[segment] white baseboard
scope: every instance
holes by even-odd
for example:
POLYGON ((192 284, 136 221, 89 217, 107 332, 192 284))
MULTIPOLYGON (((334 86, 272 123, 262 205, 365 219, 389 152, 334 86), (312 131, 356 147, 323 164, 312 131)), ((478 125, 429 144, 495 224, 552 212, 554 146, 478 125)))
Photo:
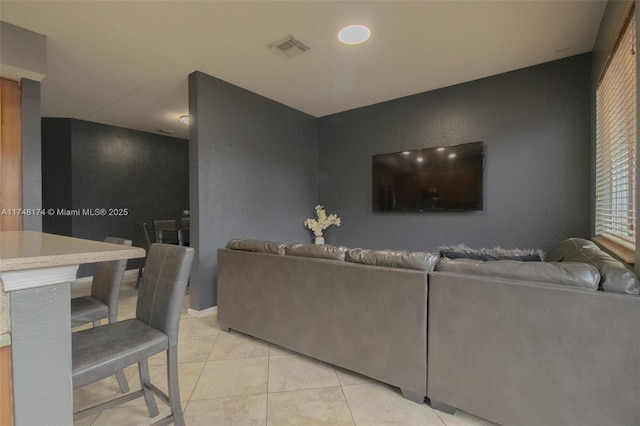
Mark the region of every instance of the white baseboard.
POLYGON ((194 317, 198 318, 202 318, 202 317, 214 315, 217 311, 217 306, 216 306, 201 310, 197 310, 190 308, 187 310, 188 314, 194 317))

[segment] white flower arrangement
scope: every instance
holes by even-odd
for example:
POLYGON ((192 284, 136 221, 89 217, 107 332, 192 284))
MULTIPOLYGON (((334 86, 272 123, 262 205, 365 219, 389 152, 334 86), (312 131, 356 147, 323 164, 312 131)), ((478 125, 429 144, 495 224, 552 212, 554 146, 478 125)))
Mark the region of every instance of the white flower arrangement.
POLYGON ((324 206, 320 205, 316 205, 315 210, 317 219, 311 218, 305 220, 304 223, 305 227, 313 231, 316 237, 322 237, 323 231, 332 225, 339 227, 341 224, 341 219, 337 217, 335 213, 327 216, 324 206))

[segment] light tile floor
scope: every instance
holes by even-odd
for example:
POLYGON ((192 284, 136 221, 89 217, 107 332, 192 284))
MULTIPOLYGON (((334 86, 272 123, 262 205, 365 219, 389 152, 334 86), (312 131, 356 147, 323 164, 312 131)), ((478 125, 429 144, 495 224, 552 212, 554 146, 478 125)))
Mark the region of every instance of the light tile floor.
MULTIPOLYGON (((216 314, 198 319, 187 314, 188 294, 183 304, 178 347, 180 392, 186 424, 190 426, 203 425, 211 426, 234 425, 243 426, 258 425, 279 426, 328 425, 332 426, 347 425, 399 425, 439 426, 488 425, 492 423, 459 411, 452 416, 434 410, 427 404, 417 404, 403 398, 397 388, 233 331, 229 333, 219 330, 216 314)), ((150 425, 154 420, 149 417, 144 401, 140 398, 123 405, 75 422, 74 425, 150 425)), ((120 393, 117 381, 112 377, 74 391, 74 411, 115 397, 120 393)), ((119 319, 134 317, 137 293, 131 282, 123 284, 119 307, 119 319)), ((162 354, 150 359, 150 372, 153 382, 166 392, 166 361, 162 354)), ((140 389, 136 365, 124 370, 132 390, 140 389)), ((165 404, 158 400, 161 416, 166 416, 169 411, 165 404)), ((85 285, 85 289, 74 287, 73 296, 79 295, 88 289, 85 285)))

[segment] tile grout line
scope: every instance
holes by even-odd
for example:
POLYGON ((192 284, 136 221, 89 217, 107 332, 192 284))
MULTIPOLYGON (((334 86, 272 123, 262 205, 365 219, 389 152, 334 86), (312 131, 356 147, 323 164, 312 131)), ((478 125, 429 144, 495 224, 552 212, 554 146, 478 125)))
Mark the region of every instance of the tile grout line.
MULTIPOLYGON (((218 339, 219 333, 215 335, 215 339, 207 357, 204 361, 203 366, 193 387, 190 393, 183 412, 183 418, 191 402, 192 397, 206 367, 209 361, 209 358, 218 339)), ((208 337, 207 335, 203 337, 208 337)), ((180 365, 180 363, 177 364, 180 365)), ((183 363, 186 364, 188 363, 183 363)))
POLYGON ((442 422, 443 426, 447 426, 447 422, 443 419, 437 411, 431 407, 431 408, 441 422, 442 422))
MULTIPOLYGON (((340 381, 339 376, 338 378, 338 382, 340 386, 340 389, 342 393, 346 403, 351 417, 353 422, 354 426, 357 426, 351 407, 344 391, 343 385, 340 381)), ((337 372, 336 375, 337 377, 337 372)))

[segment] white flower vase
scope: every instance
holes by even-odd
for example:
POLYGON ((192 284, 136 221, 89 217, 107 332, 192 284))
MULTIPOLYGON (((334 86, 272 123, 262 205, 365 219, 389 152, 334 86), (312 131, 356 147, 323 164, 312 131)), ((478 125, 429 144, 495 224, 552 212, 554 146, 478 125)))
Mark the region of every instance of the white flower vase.
POLYGON ((320 236, 316 236, 315 239, 314 243, 317 244, 325 244, 324 237, 320 236))

